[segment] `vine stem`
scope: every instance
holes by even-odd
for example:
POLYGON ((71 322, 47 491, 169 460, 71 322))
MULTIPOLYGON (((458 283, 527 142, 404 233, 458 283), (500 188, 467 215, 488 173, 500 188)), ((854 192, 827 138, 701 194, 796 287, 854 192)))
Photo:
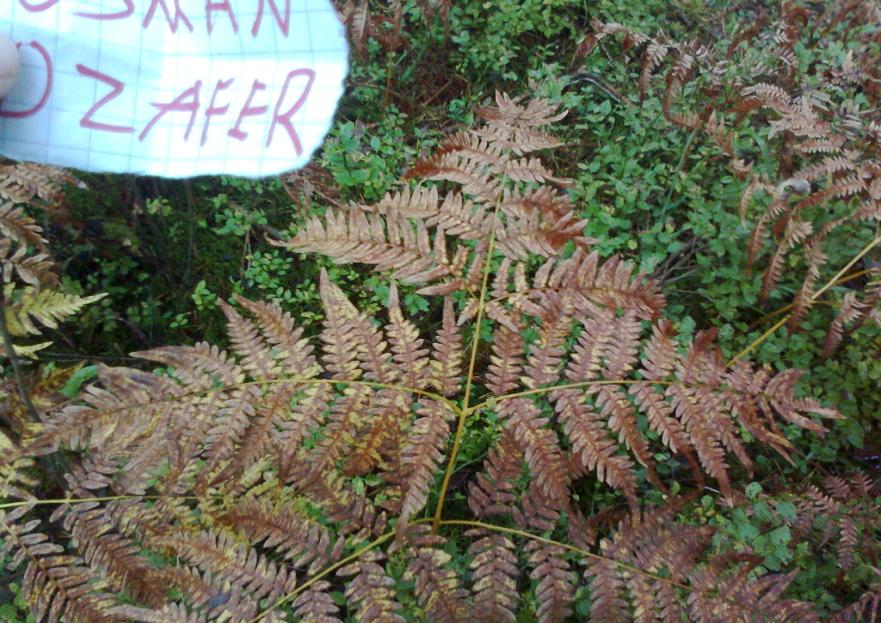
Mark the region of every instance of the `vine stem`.
POLYGON ((449 484, 455 468, 455 464, 464 432, 465 422, 470 412, 469 408, 478 348, 480 340, 480 329, 484 311, 484 305, 495 243, 495 234, 500 202, 497 202, 493 214, 493 225, 488 242, 476 318, 468 371, 465 382, 465 391, 457 422, 453 443, 442 482, 438 500, 433 517, 432 531, 436 533, 439 528, 449 484))
MULTIPOLYGON (((839 283, 844 274, 855 264, 881 242, 881 236, 877 236, 869 243, 842 268, 821 288, 812 294, 809 299, 812 303, 830 288, 839 283)), ((746 347, 727 362, 728 367, 757 348, 763 343, 784 324, 789 320, 792 314, 786 314, 766 331, 746 347)))

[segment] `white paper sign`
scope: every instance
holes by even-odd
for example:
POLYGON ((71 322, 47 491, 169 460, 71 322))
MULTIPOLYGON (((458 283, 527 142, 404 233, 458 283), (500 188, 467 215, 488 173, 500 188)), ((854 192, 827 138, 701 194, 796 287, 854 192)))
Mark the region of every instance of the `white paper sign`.
POLYGON ((14 91, 0 103, 0 152, 12 158, 104 172, 131 172, 172 177, 222 173, 255 177, 274 174, 303 166, 329 130, 346 75, 348 51, 343 29, 329 0, 0 0, 0 27, 19 47, 23 68, 14 91))

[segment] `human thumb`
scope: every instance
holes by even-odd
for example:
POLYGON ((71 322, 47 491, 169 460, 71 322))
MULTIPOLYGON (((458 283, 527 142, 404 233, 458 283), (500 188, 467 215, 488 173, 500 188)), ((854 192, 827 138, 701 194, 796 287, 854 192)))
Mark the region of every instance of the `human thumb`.
POLYGON ((9 94, 13 88, 18 78, 20 62, 17 48, 13 42, 4 34, 0 33, 0 99, 9 94))

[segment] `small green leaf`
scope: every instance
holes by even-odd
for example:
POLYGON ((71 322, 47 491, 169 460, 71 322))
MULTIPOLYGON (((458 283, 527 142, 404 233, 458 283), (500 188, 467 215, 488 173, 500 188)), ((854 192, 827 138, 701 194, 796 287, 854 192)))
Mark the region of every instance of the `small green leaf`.
POLYGON ((761 484, 753 482, 746 486, 745 493, 749 500, 755 500, 758 495, 763 491, 761 484))

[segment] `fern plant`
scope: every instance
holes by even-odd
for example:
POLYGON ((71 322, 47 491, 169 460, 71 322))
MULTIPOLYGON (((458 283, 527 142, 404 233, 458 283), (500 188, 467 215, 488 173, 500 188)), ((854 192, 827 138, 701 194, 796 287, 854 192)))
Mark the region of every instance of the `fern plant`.
POLYGON ((807 533, 815 525, 823 530, 819 543, 824 544, 834 540, 837 563, 843 574, 853 569, 858 558, 870 561, 878 561, 878 542, 873 536, 880 526, 878 518, 881 511, 875 498, 878 492, 876 484, 868 474, 859 471, 845 477, 831 476, 824 477, 821 487, 811 485, 796 498, 799 520, 794 526, 802 533, 807 533))
POLYGON ((712 530, 679 521, 676 500, 661 508, 640 504, 647 490, 669 495, 672 475, 655 462, 660 453, 683 458, 697 486, 709 477, 727 499, 736 498, 736 476, 752 469, 750 443, 762 444, 787 457, 793 428, 823 435, 823 419, 841 416, 797 392, 798 371, 773 372, 742 361, 726 366, 710 331, 685 341, 664 317, 664 300, 656 285, 618 258, 601 259, 581 233, 584 226, 558 178, 534 153, 559 144, 545 128, 564 116, 542 100, 523 102, 499 95, 495 105, 480 110, 483 126, 452 136, 405 175, 442 184, 409 186, 374 205, 357 205, 315 217, 282 247, 371 266, 437 300, 434 335, 424 336, 402 312, 394 280, 383 319, 366 316, 324 272, 319 287, 325 314, 317 348, 282 308, 241 298, 223 306, 231 350, 208 344, 159 348, 135 354, 161 368, 156 372, 100 366, 100 383, 84 392, 81 402, 47 414, 0 462, 0 531, 13 565, 24 567, 23 592, 38 619, 53 621, 405 621, 404 605, 424 621, 514 621, 521 611, 544 623, 568 620, 582 584, 590 595, 590 620, 815 621, 811 607, 782 596, 792 574, 761 575, 750 553, 713 555, 708 547, 712 530), (31 470, 46 457, 65 459, 61 500, 40 500, 31 470), (623 504, 592 517, 578 503, 579 492, 598 483, 623 504), (462 444, 477 430, 491 435, 481 467, 460 463, 462 444), (621 523, 596 545, 609 516, 621 523), (57 506, 48 519, 40 510, 49 502, 57 506))

